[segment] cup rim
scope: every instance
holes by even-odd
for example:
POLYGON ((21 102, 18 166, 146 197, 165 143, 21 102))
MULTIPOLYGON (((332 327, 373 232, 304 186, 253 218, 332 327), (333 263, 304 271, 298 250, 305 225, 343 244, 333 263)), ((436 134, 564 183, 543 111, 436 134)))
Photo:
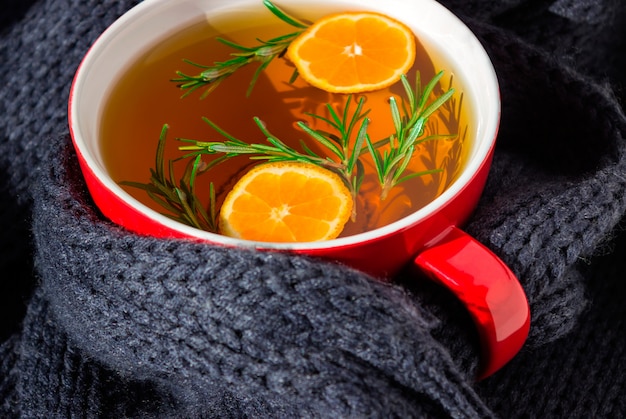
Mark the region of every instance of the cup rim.
MULTIPOLYGON (((198 229, 173 220, 143 204, 133 197, 112 179, 95 159, 84 139, 80 120, 81 90, 87 81, 94 61, 106 48, 108 44, 148 11, 156 12, 167 0, 145 0, 123 14, 100 35, 88 50, 79 65, 71 85, 68 106, 70 134, 78 155, 108 191, 139 213, 164 226, 191 238, 229 246, 259 249, 319 250, 350 246, 386 237, 408 228, 433 214, 448 203, 468 185, 488 160, 495 143, 500 121, 500 99, 497 75, 486 51, 476 36, 456 15, 434 0, 387 0, 382 4, 376 0, 342 0, 346 7, 357 5, 361 8, 388 12, 386 8, 390 3, 401 11, 405 9, 418 10, 426 15, 420 22, 442 19, 446 22, 443 42, 454 42, 455 37, 462 40, 476 70, 472 72, 473 82, 478 83, 484 97, 481 102, 490 107, 487 112, 480 108, 480 117, 476 114, 478 135, 482 138, 457 179, 437 197, 411 214, 384 226, 361 233, 319 242, 293 242, 285 243, 252 241, 234 238, 198 229)), ((206 0, 182 0, 176 4, 185 2, 206 8, 211 7, 206 0)), ((404 19, 405 24, 415 30, 416 23, 404 19)), ((230 0, 229 4, 244 3, 252 0, 230 0)), ((287 0, 293 3, 305 4, 308 0, 287 0)))

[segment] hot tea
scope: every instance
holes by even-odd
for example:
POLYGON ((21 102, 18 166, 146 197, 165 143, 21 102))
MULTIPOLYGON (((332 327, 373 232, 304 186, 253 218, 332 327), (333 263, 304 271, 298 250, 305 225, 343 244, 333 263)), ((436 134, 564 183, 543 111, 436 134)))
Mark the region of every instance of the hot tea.
MULTIPOLYGON (((243 45, 256 45, 259 39, 268 39, 294 31, 291 27, 277 19, 259 5, 259 9, 210 19, 190 25, 182 31, 172 35, 148 51, 129 68, 111 92, 101 124, 102 150, 107 167, 115 181, 146 183, 155 164, 155 154, 164 123, 168 126, 164 158, 167 163, 186 155, 178 138, 202 141, 225 141, 223 137, 206 119, 231 136, 251 144, 266 144, 267 137, 253 120, 257 117, 272 135, 294 149, 302 149, 301 141, 306 141, 306 147, 323 156, 329 152, 310 139, 297 122, 301 121, 313 129, 330 131, 322 118, 330 118, 328 105, 339 114, 362 99, 369 118, 368 133, 373 142, 387 138, 395 131, 389 98, 395 97, 399 106, 404 106, 405 90, 400 82, 378 91, 354 94, 330 93, 312 86, 300 78, 290 81, 295 66, 285 58, 275 59, 259 76, 251 91, 247 92, 257 66, 243 67, 203 98, 201 90, 182 97, 183 93, 173 81, 178 71, 192 73, 199 70, 184 60, 208 65, 227 59, 234 50, 228 45, 218 41, 218 37, 243 45)), ((411 214, 441 194, 456 178, 462 169, 469 149, 469 127, 472 123, 471 110, 463 101, 463 83, 454 67, 441 52, 432 49, 418 32, 415 63, 405 78, 414 85, 418 76, 424 85, 443 70, 444 74, 433 91, 431 100, 452 88, 456 92, 427 119, 422 136, 431 139, 418 145, 406 170, 420 175, 394 186, 383 200, 371 155, 363 158, 364 178, 355 201, 355 217, 345 225, 342 236, 352 235, 383 226, 411 214)), ((211 183, 215 186, 215 203, 218 209, 229 191, 244 173, 259 162, 244 154, 231 158, 196 178, 194 188, 199 200, 209 207, 211 183)), ((125 185, 126 190, 144 204, 158 211, 165 210, 142 189, 125 185)), ((186 162, 182 159, 170 167, 182 174, 186 162)), ((220 156, 204 155, 205 164, 220 156)), ((308 19, 321 15, 316 10, 308 19)))

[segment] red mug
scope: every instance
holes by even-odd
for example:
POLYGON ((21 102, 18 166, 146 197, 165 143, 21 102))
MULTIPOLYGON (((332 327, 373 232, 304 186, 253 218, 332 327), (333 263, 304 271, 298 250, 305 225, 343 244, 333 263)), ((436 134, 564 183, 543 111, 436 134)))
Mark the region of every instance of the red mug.
POLYGON ((530 325, 530 311, 524 291, 514 274, 495 254, 460 229, 472 213, 481 195, 490 167, 500 120, 500 100, 497 76, 489 57, 476 37, 455 15, 433 0, 370 0, 316 1, 313 9, 309 0, 282 0, 276 4, 289 10, 292 15, 305 15, 312 10, 330 12, 365 10, 380 12, 401 21, 413 30, 420 41, 443 51, 461 73, 455 76, 464 78, 464 101, 473 108, 474 122, 470 134, 473 139, 466 164, 457 179, 432 201, 404 218, 371 231, 321 242, 295 243, 265 243, 240 240, 201 230, 176 222, 139 202, 112 179, 103 162, 99 131, 104 107, 111 88, 134 59, 173 33, 199 19, 218 19, 222 13, 236 13, 262 7, 262 0, 146 0, 125 13, 98 38, 84 57, 75 75, 69 98, 69 123, 71 136, 86 183, 95 203, 108 219, 136 233, 158 237, 187 239, 232 247, 300 253, 343 263, 385 281, 410 263, 452 291, 463 303, 474 320, 481 341, 482 355, 479 379, 489 376, 510 361, 525 343, 530 325))

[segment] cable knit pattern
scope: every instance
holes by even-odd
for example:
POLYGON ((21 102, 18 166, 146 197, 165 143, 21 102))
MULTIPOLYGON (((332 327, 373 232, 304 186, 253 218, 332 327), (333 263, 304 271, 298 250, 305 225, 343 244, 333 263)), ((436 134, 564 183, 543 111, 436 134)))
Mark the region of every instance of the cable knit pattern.
POLYGON ((89 199, 67 131, 66 102, 73 73, 88 47, 106 27, 136 1, 12 0, 0 13, 0 79, 5 87, 0 94, 0 205, 0 269, 6 272, 0 282, 0 315, 7 319, 0 333, 0 417, 14 418, 347 417, 475 417, 623 417, 626 413, 624 366, 626 362, 624 255, 626 236, 622 231, 626 208, 626 118, 620 105, 626 98, 626 65, 624 57, 626 8, 621 1, 442 0, 476 32, 494 62, 501 86, 502 122, 496 151, 485 193, 465 229, 497 253, 517 274, 531 303, 532 323, 529 341, 518 356, 493 377, 478 383, 474 380, 479 360, 478 342, 471 321, 459 302, 439 286, 416 277, 409 269, 387 284, 341 265, 283 253, 228 249, 205 244, 136 236, 104 219, 89 199))

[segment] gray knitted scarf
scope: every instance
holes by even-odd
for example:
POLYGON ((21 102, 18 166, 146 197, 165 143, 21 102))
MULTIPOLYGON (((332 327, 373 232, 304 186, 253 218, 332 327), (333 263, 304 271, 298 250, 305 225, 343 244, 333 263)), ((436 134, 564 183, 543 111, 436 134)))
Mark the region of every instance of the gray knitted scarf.
POLYGON ((533 327, 523 352, 496 375, 478 384, 474 379, 478 360, 477 339, 463 307, 438 286, 403 272, 388 285, 343 266, 302 256, 231 249, 183 241, 139 237, 108 221, 98 212, 87 194, 67 132, 66 103, 70 81, 83 54, 106 26, 132 6, 133 1, 49 0, 22 2, 11 0, 0 16, 0 152, 2 305, 5 322, 0 338, 0 416, 29 418, 104 417, 373 417, 616 417, 626 415, 626 404, 619 390, 625 388, 626 344, 623 332, 626 313, 620 298, 626 294, 619 268, 624 266, 623 257, 610 258, 612 250, 624 253, 618 229, 626 211, 626 118, 612 87, 626 81, 625 48, 626 7, 620 1, 443 1, 469 24, 484 44, 495 65, 501 84, 503 108, 499 141, 484 196, 466 229, 502 258, 519 277, 531 304, 533 327), (587 340, 601 339, 592 348, 587 340))

